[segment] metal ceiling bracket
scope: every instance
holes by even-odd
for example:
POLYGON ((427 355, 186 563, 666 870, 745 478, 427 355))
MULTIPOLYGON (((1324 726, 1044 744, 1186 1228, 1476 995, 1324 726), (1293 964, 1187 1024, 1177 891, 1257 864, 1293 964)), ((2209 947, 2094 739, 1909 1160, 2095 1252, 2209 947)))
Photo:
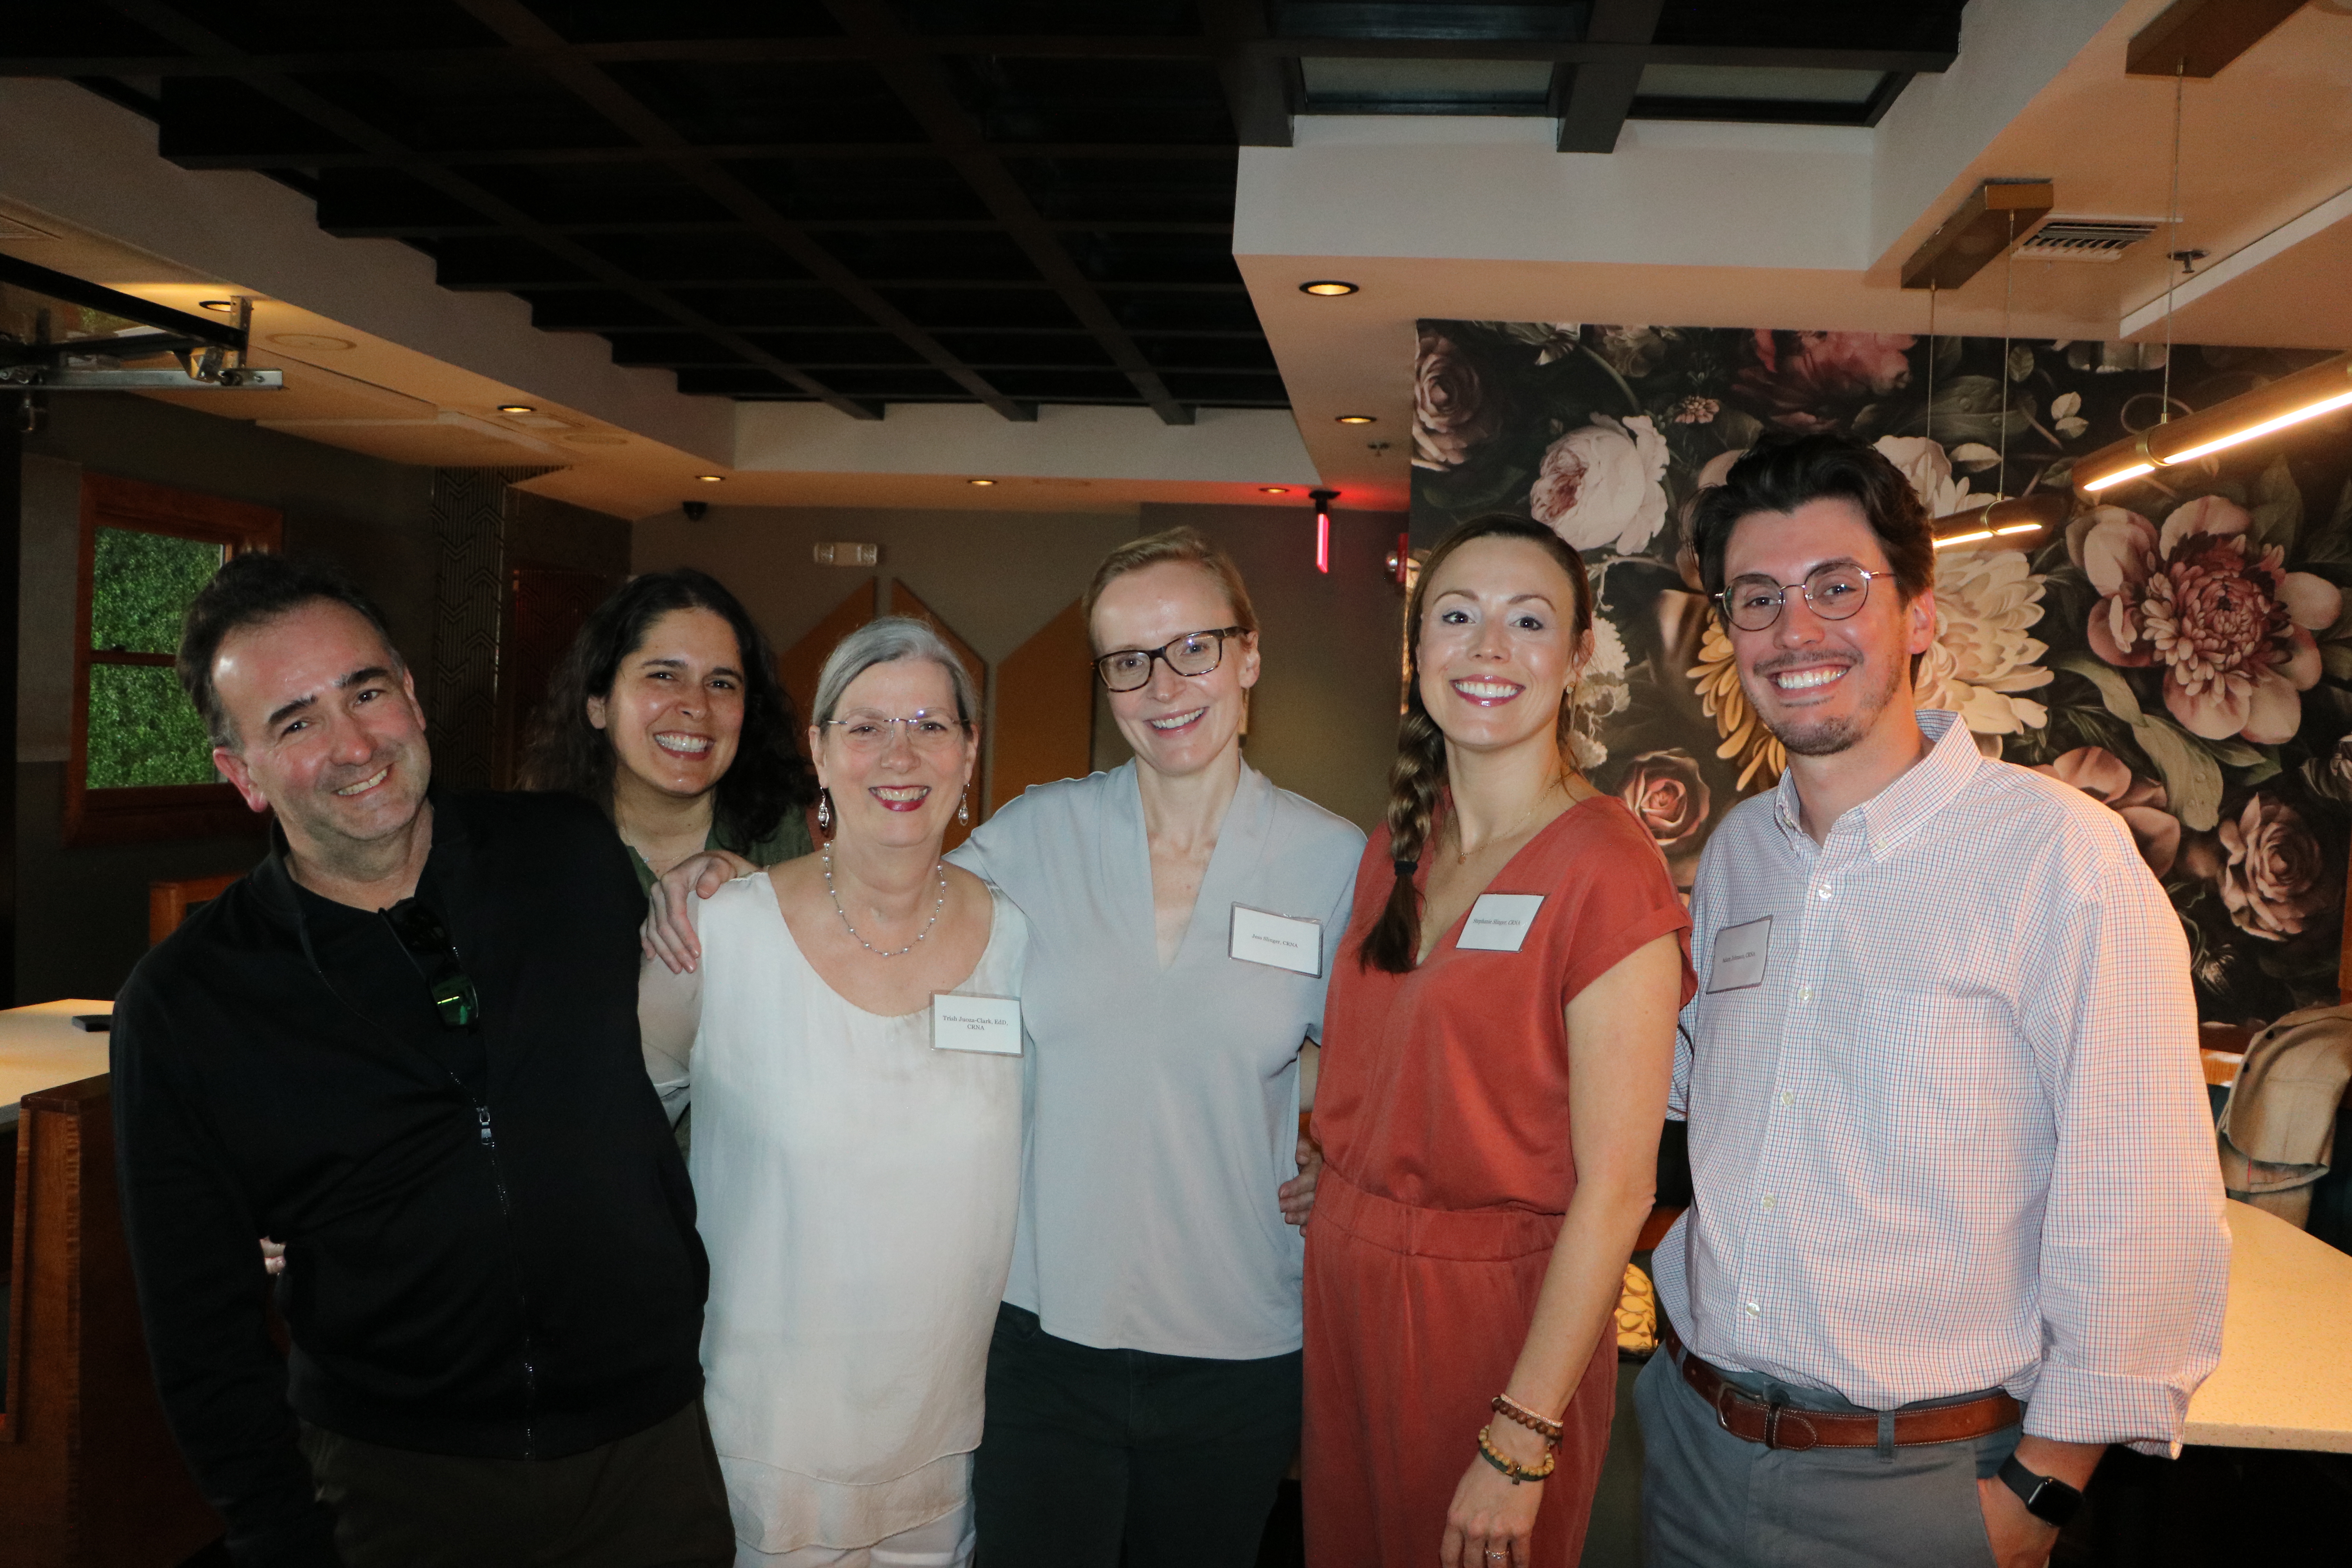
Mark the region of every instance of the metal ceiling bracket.
POLYGON ((139 391, 217 392, 222 391, 284 391, 284 372, 275 369, 220 369, 209 378, 192 375, 183 371, 161 369, 50 369, 34 365, 18 365, 0 372, 0 385, 45 392, 139 391))

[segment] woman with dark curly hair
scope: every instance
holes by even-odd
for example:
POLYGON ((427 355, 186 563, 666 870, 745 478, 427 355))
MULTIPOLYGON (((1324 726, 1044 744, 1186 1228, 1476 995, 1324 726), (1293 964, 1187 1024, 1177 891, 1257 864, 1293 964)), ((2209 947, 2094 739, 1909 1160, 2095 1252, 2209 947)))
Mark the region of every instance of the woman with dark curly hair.
POLYGON ((804 855, 813 847, 802 809, 814 799, 814 774, 795 742, 798 720, 776 675, 773 651, 739 600, 713 577, 689 567, 634 577, 593 611, 559 665, 534 721, 522 770, 522 787, 577 794, 604 807, 632 854, 641 886, 689 856, 709 849, 736 857, 740 874, 804 855))

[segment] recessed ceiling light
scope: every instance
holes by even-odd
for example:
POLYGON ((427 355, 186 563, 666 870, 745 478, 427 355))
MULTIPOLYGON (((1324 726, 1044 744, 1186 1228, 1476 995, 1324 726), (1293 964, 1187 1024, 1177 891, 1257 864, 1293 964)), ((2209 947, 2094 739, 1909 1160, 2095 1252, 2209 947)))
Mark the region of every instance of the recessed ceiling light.
POLYGON ((1283 486, 1263 486, 1259 487, 1261 493, 1272 495, 1283 495, 1290 493, 1290 488, 1283 486))
POLYGON ((983 488, 993 486, 998 482, 994 479, 988 478, 975 478, 968 479, 967 483, 971 486, 983 488))
POLYGON ((1377 422, 1376 416, 1358 414, 1337 416, 1337 422, 1346 425, 1356 426, 1367 426, 1377 422))
POLYGON ((1312 295, 1325 297, 1339 297, 1351 295, 1359 291, 1359 286, 1351 282, 1329 279, 1306 281, 1299 286, 1300 291, 1312 295))
POLYGON ((694 477, 700 482, 712 483, 723 482, 723 476, 712 474, 701 474, 694 477))
POLYGON ((236 300, 211 300, 199 302, 202 309, 224 314, 236 314, 237 308, 236 300))
POLYGON ((526 415, 537 412, 535 405, 519 404, 498 405, 497 411, 502 414, 514 415, 526 415))
POLYGON ((326 335, 298 332, 272 334, 268 342, 288 348, 318 352, 338 352, 351 350, 356 346, 352 340, 326 335))

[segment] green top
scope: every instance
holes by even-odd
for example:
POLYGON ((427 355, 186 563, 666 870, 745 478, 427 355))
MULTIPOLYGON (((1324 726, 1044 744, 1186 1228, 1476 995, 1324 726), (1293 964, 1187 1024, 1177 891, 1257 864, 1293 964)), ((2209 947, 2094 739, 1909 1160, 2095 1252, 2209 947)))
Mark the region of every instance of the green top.
MULTIPOLYGON (((705 849, 723 849, 740 855, 763 868, 812 853, 814 847, 803 811, 789 808, 770 837, 745 848, 722 840, 715 822, 706 840, 705 849)), ((656 875, 637 850, 625 841, 642 890, 650 897, 656 875)))

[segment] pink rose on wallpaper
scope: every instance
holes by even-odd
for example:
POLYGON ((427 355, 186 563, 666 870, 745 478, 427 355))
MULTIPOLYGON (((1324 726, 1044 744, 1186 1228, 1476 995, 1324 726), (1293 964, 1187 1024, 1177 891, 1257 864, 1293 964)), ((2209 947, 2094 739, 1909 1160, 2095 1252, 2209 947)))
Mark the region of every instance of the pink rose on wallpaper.
POLYGON ((1841 422, 1823 408, 1891 392, 1908 384, 1910 374, 1907 353, 1916 341, 1914 335, 1812 331, 1779 332, 1759 328, 1752 332, 1756 362, 1740 369, 1736 387, 1773 423, 1791 430, 1811 433, 1835 429, 1841 422))
POLYGON ((2229 856, 2220 881, 2220 892, 2235 925, 2257 937, 2280 942, 2304 931, 2311 919, 2333 911, 2339 897, 2331 865, 2294 807, 2263 793, 2250 798, 2237 820, 2221 823, 2218 835, 2229 856))
POLYGON ((2141 515, 2115 507, 2099 507, 2068 531, 2071 551, 2102 596, 2086 627, 2091 648, 2110 665, 2161 669, 2166 708, 2190 732, 2212 740, 2234 735, 2258 744, 2292 739, 2301 725, 2301 693, 2318 682, 2323 666, 2313 631, 2332 626, 2341 608, 2341 591, 2315 574, 2285 572, 2278 545, 2253 546, 2247 538, 2250 515, 2222 497, 2206 496, 2184 502, 2158 528, 2141 515))
POLYGON ((2122 760, 2104 748, 2093 746, 2073 749, 2034 770, 2054 777, 2101 801, 2123 818, 2145 862, 2159 879, 2171 870, 2178 855, 2182 834, 2181 823, 2168 812, 2167 794, 2161 783, 2136 776, 2122 760))
POLYGON ((1669 456, 1666 442, 1648 416, 1635 416, 1622 422, 1595 414, 1590 423, 1561 437, 1547 450, 1528 500, 1530 514, 1579 551, 1612 546, 1626 554, 1646 544, 1666 520, 1666 501, 1662 481, 1669 456))
POLYGON ((1441 469, 1460 466, 1474 447, 1493 436, 1499 423, 1498 400, 1491 398, 1477 366, 1448 336, 1426 331, 1420 336, 1416 363, 1413 465, 1441 469))
POLYGON ((1670 856, 1687 846, 1704 830, 1711 810, 1711 793, 1694 759, 1685 752, 1678 748, 1647 752, 1633 758, 1618 795, 1650 833, 1661 852, 1670 856))

